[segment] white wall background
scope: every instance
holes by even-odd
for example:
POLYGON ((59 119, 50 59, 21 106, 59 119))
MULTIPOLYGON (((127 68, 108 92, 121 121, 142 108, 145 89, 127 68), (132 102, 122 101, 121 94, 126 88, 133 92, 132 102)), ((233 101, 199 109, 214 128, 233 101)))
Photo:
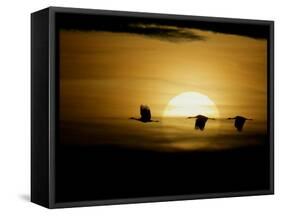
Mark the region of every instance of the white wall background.
POLYGON ((279 1, 275 0, 259 1, 233 0, 229 1, 219 0, 206 1, 200 0, 173 0, 164 2, 164 0, 155 1, 149 0, 132 1, 126 0, 104 0, 100 1, 90 0, 52 0, 38 0, 22 1, 8 0, 1 2, 0 15, 0 51, 1 55, 0 62, 0 128, 0 215, 77 215, 157 215, 232 215, 277 215, 281 209, 280 190, 280 137, 280 114, 277 110, 281 110, 280 103, 280 65, 279 61, 281 49, 279 41, 281 37, 281 17, 279 1), (48 210, 29 202, 30 180, 30 13, 48 6, 58 6, 88 8, 117 10, 150 12, 195 15, 275 20, 275 91, 275 117, 276 121, 275 130, 275 169, 276 195, 236 198, 227 198, 204 200, 170 202, 92 207, 66 209, 48 210))

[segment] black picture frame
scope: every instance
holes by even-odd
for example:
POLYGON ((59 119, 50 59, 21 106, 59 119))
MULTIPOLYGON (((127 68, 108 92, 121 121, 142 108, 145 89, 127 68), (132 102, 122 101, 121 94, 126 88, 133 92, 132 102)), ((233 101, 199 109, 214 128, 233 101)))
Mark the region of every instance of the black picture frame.
MULTIPOLYGON (((85 206, 117 204, 166 201, 191 199, 212 198, 258 195, 274 194, 274 21, 207 17, 145 13, 100 10, 72 8, 50 7, 31 14, 31 201, 37 204, 50 208, 57 208, 85 206), (266 37, 268 46, 267 51, 267 89, 268 87, 267 101, 268 119, 267 126, 269 138, 270 158, 270 186, 267 190, 247 191, 242 191, 223 193, 197 194, 191 194, 171 196, 157 196, 137 198, 131 198, 79 201, 58 203, 55 199, 55 172, 56 168, 55 151, 55 146, 57 141, 58 109, 57 105, 59 100, 58 93, 58 69, 57 30, 58 24, 56 18, 58 14, 63 14, 77 16, 83 15, 86 16, 97 15, 136 18, 147 18, 171 20, 177 20, 181 22, 189 21, 194 26, 199 26, 203 23, 208 29, 219 30, 226 33, 230 32, 234 34, 237 29, 242 30, 245 35, 249 35, 257 37, 266 37), (263 32, 267 35, 259 35, 263 32), (260 31, 262 29, 266 31, 260 31)), ((80 22, 79 18, 74 25, 80 22)), ((88 28, 87 24, 83 27, 88 28)))

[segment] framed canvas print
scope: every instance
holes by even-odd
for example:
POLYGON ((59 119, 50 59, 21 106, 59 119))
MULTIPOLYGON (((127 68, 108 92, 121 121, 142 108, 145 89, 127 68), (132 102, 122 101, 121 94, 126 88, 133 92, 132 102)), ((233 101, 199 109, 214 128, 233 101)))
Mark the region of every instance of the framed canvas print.
POLYGON ((32 14, 31 19, 31 79, 31 95, 32 99, 31 110, 32 137, 31 142, 31 201, 49 208, 191 199, 273 194, 273 21, 234 19, 96 10, 51 7, 32 14))

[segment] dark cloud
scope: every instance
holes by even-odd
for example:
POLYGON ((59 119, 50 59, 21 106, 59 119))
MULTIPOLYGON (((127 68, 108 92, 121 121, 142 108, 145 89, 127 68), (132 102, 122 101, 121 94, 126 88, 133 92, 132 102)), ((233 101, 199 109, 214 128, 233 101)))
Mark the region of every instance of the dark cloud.
POLYGON ((117 16, 109 15, 74 14, 68 13, 58 13, 56 16, 56 27, 59 29, 86 30, 104 31, 111 32, 127 33, 138 34, 158 39, 162 39, 174 42, 183 41, 203 40, 203 37, 195 33, 191 29, 205 30, 220 33, 239 35, 259 39, 266 39, 269 35, 269 24, 265 22, 257 24, 253 22, 242 21, 221 20, 215 19, 213 22, 211 18, 201 18, 202 22, 198 17, 197 19, 190 17, 181 16, 181 19, 172 16, 168 19, 153 18, 153 15, 150 19, 147 14, 146 17, 140 17, 143 15, 139 14, 134 16, 124 15, 117 16))
POLYGON ((167 40, 172 42, 189 41, 199 40, 203 40, 206 38, 205 37, 195 33, 191 30, 187 28, 185 28, 174 26, 161 25, 151 24, 144 24, 140 23, 138 24, 131 24, 127 27, 129 28, 131 33, 141 34, 142 35, 158 39, 167 40))
POLYGON ((87 146, 94 145, 105 145, 116 146, 120 145, 126 147, 135 148, 152 149, 160 151, 171 150, 194 150, 203 149, 207 150, 224 149, 228 149, 248 146, 253 145, 260 145, 265 142, 267 135, 262 126, 266 123, 262 122, 252 121, 250 125, 246 125, 247 129, 242 133, 237 133, 232 121, 222 120, 220 122, 219 132, 210 126, 215 122, 209 122, 204 132, 196 132, 193 128, 194 122, 192 121, 185 120, 185 126, 181 127, 177 125, 171 126, 160 123, 155 125, 142 123, 131 121, 125 118, 123 120, 118 118, 96 118, 93 120, 83 122, 69 121, 60 121, 61 137, 63 144, 78 144, 87 146), (186 125, 191 126, 189 129, 186 125))
POLYGON ((98 23, 92 23, 92 27, 88 27, 84 30, 93 31, 113 32, 118 33, 127 33, 140 35, 151 38, 173 42, 193 41, 200 40, 205 40, 205 37, 195 33, 195 32, 188 28, 169 25, 148 24, 144 23, 121 23, 117 24, 111 23, 105 24, 96 22, 98 23))

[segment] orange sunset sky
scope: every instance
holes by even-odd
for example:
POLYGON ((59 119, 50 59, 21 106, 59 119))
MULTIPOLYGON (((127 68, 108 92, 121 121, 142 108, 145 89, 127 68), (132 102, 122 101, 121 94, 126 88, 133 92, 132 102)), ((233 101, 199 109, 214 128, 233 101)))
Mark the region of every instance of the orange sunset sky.
MULTIPOLYGON (((194 29, 181 28, 176 30, 190 32, 198 37, 177 41, 158 38, 137 34, 97 31, 60 30, 60 99, 61 119, 66 121, 102 117, 126 118, 139 115, 139 104, 148 104, 154 116, 161 117, 169 102, 176 96, 184 92, 197 92, 207 96, 215 103, 221 117, 229 117, 241 115, 256 119, 266 120, 267 76, 267 39, 256 39, 244 36, 219 33, 194 29)), ((159 28, 176 28, 172 26, 159 26, 159 28)))

